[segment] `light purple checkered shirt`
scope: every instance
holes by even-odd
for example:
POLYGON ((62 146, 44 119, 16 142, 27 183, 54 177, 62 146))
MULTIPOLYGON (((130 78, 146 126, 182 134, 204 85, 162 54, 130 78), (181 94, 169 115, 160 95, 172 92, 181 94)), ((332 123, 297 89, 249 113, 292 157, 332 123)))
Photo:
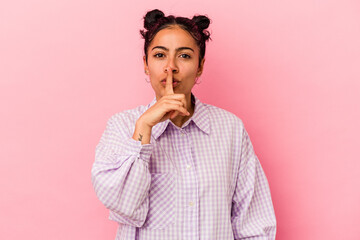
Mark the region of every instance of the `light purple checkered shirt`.
POLYGON ((208 240, 259 239, 266 240, 275 239, 276 223, 268 182, 241 120, 233 114, 214 106, 202 103, 194 96, 195 108, 193 116, 180 128, 168 120, 153 126, 150 144, 143 145, 138 141, 132 139, 136 121, 147 109, 155 103, 156 98, 147 106, 140 106, 134 109, 115 114, 111 117, 96 149, 96 156, 92 171, 92 180, 97 197, 110 211, 110 219, 118 222, 119 226, 116 237, 117 240, 208 240))

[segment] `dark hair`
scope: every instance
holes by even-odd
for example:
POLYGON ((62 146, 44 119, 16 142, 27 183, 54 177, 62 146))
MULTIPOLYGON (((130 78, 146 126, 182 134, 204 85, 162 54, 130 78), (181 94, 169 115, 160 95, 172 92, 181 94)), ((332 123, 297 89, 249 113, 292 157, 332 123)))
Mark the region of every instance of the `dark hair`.
POLYGON ((210 33, 206 30, 210 24, 210 20, 207 16, 201 15, 196 15, 191 19, 184 17, 177 17, 170 15, 166 17, 163 12, 157 9, 148 12, 144 17, 144 28, 147 30, 140 30, 140 32, 145 41, 144 46, 144 50, 145 56, 147 61, 148 56, 147 49, 157 33, 161 30, 173 25, 177 25, 188 32, 189 32, 196 42, 200 50, 199 62, 199 66, 205 55, 206 41, 210 40, 210 33))

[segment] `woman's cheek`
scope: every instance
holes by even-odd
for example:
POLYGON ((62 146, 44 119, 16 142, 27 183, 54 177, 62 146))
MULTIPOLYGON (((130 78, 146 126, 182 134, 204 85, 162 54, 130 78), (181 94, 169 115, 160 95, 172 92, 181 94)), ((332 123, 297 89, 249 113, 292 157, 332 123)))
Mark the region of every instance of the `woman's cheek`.
POLYGON ((158 75, 162 74, 164 69, 165 69, 165 66, 164 65, 160 63, 155 63, 157 64, 153 64, 151 69, 150 70, 153 74, 154 75, 158 75))
POLYGON ((187 71, 187 76, 192 78, 196 78, 197 72, 198 72, 198 68, 196 67, 193 66, 195 65, 190 65, 192 66, 188 68, 187 71))

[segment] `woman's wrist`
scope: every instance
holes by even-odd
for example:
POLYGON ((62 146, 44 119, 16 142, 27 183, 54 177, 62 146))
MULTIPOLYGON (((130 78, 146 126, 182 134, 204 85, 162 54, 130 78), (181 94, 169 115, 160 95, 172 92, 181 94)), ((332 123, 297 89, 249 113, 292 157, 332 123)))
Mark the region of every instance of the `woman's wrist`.
POLYGON ((135 130, 132 138, 135 140, 139 141, 143 144, 148 144, 150 143, 151 133, 152 127, 145 123, 140 117, 137 121, 135 126, 135 130))

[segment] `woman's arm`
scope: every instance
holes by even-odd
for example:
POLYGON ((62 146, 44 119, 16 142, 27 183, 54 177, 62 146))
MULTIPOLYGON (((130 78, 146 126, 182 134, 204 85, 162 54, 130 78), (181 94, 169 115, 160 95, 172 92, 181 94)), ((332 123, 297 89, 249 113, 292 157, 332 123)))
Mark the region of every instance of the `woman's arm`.
POLYGON ((276 221, 269 187, 267 179, 258 159, 255 154, 247 132, 243 129, 243 134, 241 145, 241 152, 240 167, 235 192, 233 198, 232 213, 231 217, 234 235, 234 239, 259 240, 274 240, 276 232, 276 221))
POLYGON ((148 167, 152 150, 152 145, 150 142, 152 127, 158 123, 167 119, 172 119, 178 115, 189 116, 190 114, 186 108, 185 94, 174 94, 172 87, 172 69, 168 68, 168 73, 166 81, 166 95, 162 97, 152 106, 148 109, 137 119, 134 131, 131 136, 128 126, 134 124, 125 114, 114 115, 109 121, 100 141, 96 148, 96 153, 95 162, 92 168, 92 181, 97 196, 104 205, 116 215, 116 220, 125 224, 140 227, 144 224, 149 208, 149 201, 148 196, 151 180, 151 176, 148 167))
POLYGON ((148 164, 152 150, 151 144, 146 144, 142 145, 141 142, 132 139, 126 127, 129 123, 118 115, 115 115, 108 121, 106 129, 102 136, 100 141, 96 148, 96 152, 95 161, 92 168, 92 181, 97 196, 102 203, 110 210, 117 215, 117 220, 124 224, 141 227, 145 221, 147 214, 149 205, 148 194, 150 186, 151 178, 148 168, 148 164))

